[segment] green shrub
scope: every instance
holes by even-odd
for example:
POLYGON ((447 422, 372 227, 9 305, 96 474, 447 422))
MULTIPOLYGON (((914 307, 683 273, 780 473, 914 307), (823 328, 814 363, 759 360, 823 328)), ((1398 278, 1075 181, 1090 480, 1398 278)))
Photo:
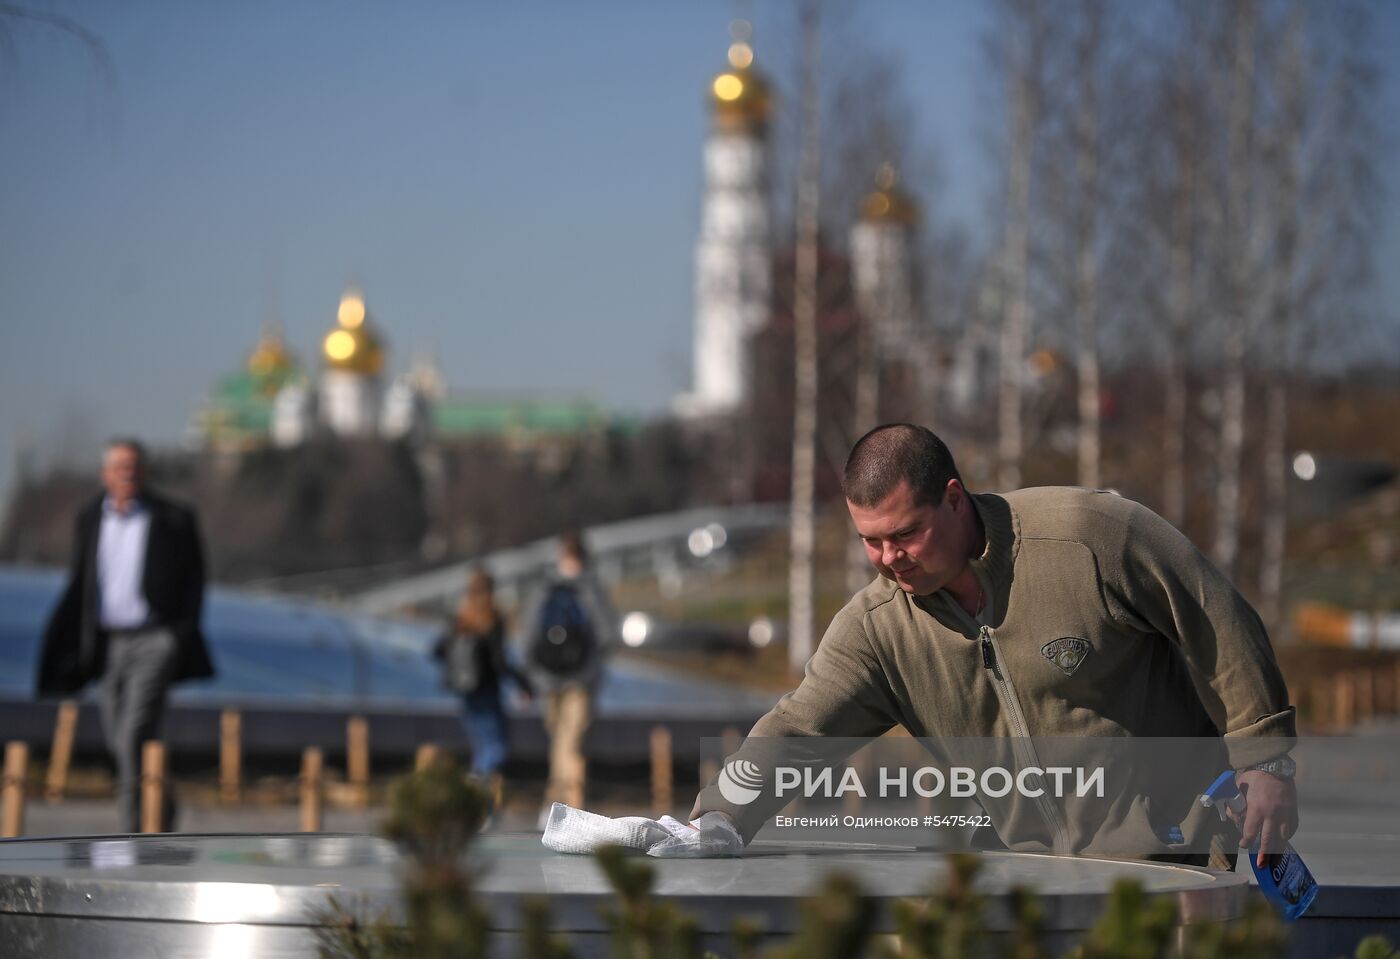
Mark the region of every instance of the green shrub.
MULTIPOLYGON (((464 867, 464 855, 491 810, 488 791, 448 761, 396 781, 383 833, 400 847, 406 861, 403 898, 406 925, 353 913, 336 900, 316 915, 319 952, 323 959, 475 959, 486 956, 489 926, 464 867)), ((1009 897, 1013 923, 1009 934, 993 937, 986 926, 984 898, 976 892, 977 856, 952 855, 946 881, 924 897, 897 902, 891 907, 896 935, 877 939, 871 935, 877 908, 853 876, 829 874, 815 895, 801 903, 799 929, 789 940, 761 951, 762 931, 750 921, 737 923, 731 933, 734 959, 842 959, 868 955, 896 959, 1052 959, 1045 941, 1045 909, 1037 894, 1016 888, 1009 897)), ((1113 886, 1106 911, 1070 956, 1080 959, 1278 959, 1286 943, 1283 922, 1262 897, 1252 896, 1243 917, 1236 922, 1180 925, 1173 899, 1147 896, 1137 883, 1122 881, 1113 886)), ((597 860, 617 899, 602 909, 615 959, 703 959, 698 924, 670 902, 654 897, 655 870, 651 863, 612 846, 598 851, 597 860)), ((522 955, 530 959, 572 959, 573 951, 552 932, 548 903, 535 897, 523 905, 522 955)), ((1400 959, 1388 939, 1373 936, 1358 945, 1354 959, 1400 959)))
POLYGON ((1396 951, 1389 940, 1381 935, 1365 938, 1358 946, 1355 955, 1355 959, 1395 959, 1400 956, 1400 952, 1396 951))

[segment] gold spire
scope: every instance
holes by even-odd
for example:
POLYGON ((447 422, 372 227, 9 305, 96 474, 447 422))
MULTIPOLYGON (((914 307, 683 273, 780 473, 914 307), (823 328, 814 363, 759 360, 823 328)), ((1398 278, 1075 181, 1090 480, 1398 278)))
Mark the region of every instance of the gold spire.
POLYGON ((862 218, 868 221, 889 222, 905 226, 913 226, 918 222, 919 214, 917 203, 896 185, 896 175, 892 164, 884 163, 876 174, 876 189, 866 196, 862 204, 862 218))
POLYGON ((728 53, 730 68, 716 76, 711 85, 712 109, 717 120, 721 125, 754 128, 760 128, 765 125, 771 110, 771 93, 766 79, 753 68, 754 54, 750 42, 752 27, 748 22, 740 20, 732 23, 730 29, 732 40, 728 53))
POLYGON ((295 361, 286 346, 285 341, 279 328, 272 324, 266 324, 263 328, 257 344, 249 356, 247 363, 248 372, 253 376, 260 379, 272 377, 289 372, 296 366, 295 361))
POLYGON ((363 297, 358 291, 352 289, 347 291, 343 296, 338 309, 338 321, 341 326, 347 329, 357 329, 363 324, 365 317, 365 307, 363 297))
POLYGON ((350 289, 342 296, 337 313, 337 327, 328 334, 323 343, 323 351, 327 364, 331 369, 371 376, 379 375, 383 367, 383 347, 379 338, 370 326, 363 296, 358 290, 350 289))

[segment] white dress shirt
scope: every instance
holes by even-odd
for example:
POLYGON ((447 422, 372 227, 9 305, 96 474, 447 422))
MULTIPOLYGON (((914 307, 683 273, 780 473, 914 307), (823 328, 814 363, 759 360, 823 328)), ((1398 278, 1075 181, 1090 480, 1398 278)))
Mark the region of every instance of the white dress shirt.
POLYGON ((103 629, 133 629, 145 625, 149 617, 149 608, 142 591, 144 570, 150 523, 150 510, 138 500, 133 500, 123 514, 109 496, 103 500, 97 555, 97 572, 100 624, 103 629))

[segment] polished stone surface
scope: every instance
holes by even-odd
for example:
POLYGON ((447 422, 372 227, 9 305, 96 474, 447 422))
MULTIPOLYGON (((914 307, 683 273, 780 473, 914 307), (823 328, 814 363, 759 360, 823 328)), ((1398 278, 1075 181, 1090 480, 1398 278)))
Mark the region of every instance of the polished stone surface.
MULTIPOLYGON (((333 902, 359 917, 400 916, 397 877, 400 861, 394 846, 376 837, 349 834, 124 836, 0 841, 0 943, 6 956, 174 955, 226 959, 273 959, 317 954, 317 935, 333 902)), ((725 956, 731 949, 730 931, 739 918, 756 921, 774 943, 798 926, 800 901, 834 870, 853 875, 878 904, 876 930, 892 929, 888 903, 936 887, 948 864, 940 854, 900 847, 755 843, 740 860, 646 861, 655 868, 655 892, 697 920, 702 946, 725 956)), ((1154 895, 1171 897, 1186 923, 1219 922, 1240 915, 1250 893, 1246 874, 1224 874, 1168 865, 1008 853, 983 853, 977 887, 984 896, 987 926, 994 930, 1010 927, 1009 892, 1018 885, 1041 893, 1049 946, 1063 952, 1102 914, 1113 881, 1134 878, 1154 895)), ((521 906, 528 896, 545 896, 553 928, 584 959, 611 955, 611 940, 599 908, 616 902, 593 858, 557 855, 542 848, 537 833, 493 833, 482 838, 471 859, 480 898, 491 920, 491 956, 517 955, 523 923, 521 906)), ((1325 885, 1308 918, 1293 928, 1289 959, 1352 953, 1361 937, 1381 933, 1396 937, 1400 903, 1397 886, 1325 885)))
MULTIPOLYGON (((158 836, 0 842, 0 909, 9 913, 194 922, 302 924, 334 894, 348 905, 394 912, 399 855, 389 843, 373 837, 325 834, 276 836, 158 836)), ((905 849, 843 845, 799 846, 759 843, 740 860, 654 861, 657 894, 684 904, 708 926, 722 926, 756 908, 778 921, 830 871, 854 874, 871 896, 881 899, 920 895, 936 885, 947 864, 943 856, 905 849)), ((1004 853, 985 854, 977 888, 990 899, 992 922, 998 922, 999 905, 1015 885, 1037 889, 1047 898, 1052 928, 1081 929, 1100 911, 1106 891, 1118 878, 1135 878, 1151 893, 1177 896, 1186 915, 1204 921, 1237 915, 1244 888, 1244 878, 1175 866, 1004 853)), ((536 834, 496 834, 485 837, 471 856, 480 891, 506 929, 516 901, 530 895, 546 895, 564 928, 595 928, 597 905, 612 895, 592 857, 562 856, 543 849, 536 834)))

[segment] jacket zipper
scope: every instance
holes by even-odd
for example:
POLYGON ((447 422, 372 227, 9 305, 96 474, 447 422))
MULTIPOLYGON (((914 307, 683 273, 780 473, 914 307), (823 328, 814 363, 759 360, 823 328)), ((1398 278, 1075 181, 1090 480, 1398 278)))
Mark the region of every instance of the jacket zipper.
MULTIPOLYGON (((1013 746, 1018 764, 1023 768, 1043 768, 1036 754, 1020 704, 1007 672, 999 666, 1001 659, 993 630, 988 626, 979 626, 979 640, 984 668, 992 675, 999 700, 1008 717, 1013 733, 1013 746)), ((1035 797, 1035 801, 1052 833, 1054 851, 1061 854, 1069 852, 1068 832, 1053 801, 1042 793, 1035 797)))

